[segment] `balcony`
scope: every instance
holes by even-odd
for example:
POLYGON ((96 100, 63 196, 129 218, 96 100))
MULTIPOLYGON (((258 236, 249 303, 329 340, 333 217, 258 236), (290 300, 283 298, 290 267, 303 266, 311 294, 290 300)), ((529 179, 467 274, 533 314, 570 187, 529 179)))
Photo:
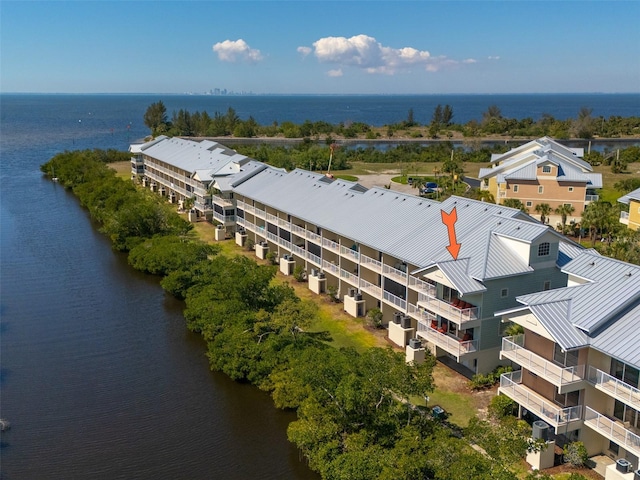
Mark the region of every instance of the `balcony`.
POLYGON ((255 216, 260 218, 265 219, 266 217, 266 212, 263 210, 258 208, 254 208, 254 212, 253 212, 255 216))
POLYGON ((629 212, 622 211, 620 214, 619 222, 623 224, 628 225, 629 223, 629 212))
POLYGON ((585 407, 585 415, 584 424, 606 438, 621 446, 626 450, 640 457, 640 436, 625 428, 624 425, 601 414, 589 407, 585 407))
POLYGON ((351 273, 346 270, 342 269, 340 269, 340 277, 354 286, 358 287, 359 285, 359 277, 356 275, 351 273))
POLYGON ((502 339, 502 348, 500 354, 500 359, 506 358, 534 373, 540 377, 558 387, 560 394, 581 388, 581 383, 584 378, 585 365, 581 365, 574 367, 561 367, 524 348, 524 334, 511 337, 506 337, 502 339))
POLYGON ((431 328, 429 324, 423 321, 418 321, 418 330, 417 335, 425 339, 431 343, 453 355, 458 359, 464 355, 476 352, 478 347, 478 341, 476 340, 463 341, 459 338, 440 332, 434 328, 431 328))
POLYGON ((522 371, 515 371, 501 375, 500 382, 499 392, 504 394, 549 424, 555 427, 558 434, 558 427, 563 427, 561 432, 565 433, 580 428, 581 424, 581 415, 582 407, 578 406, 563 408, 558 406, 536 393, 528 387, 521 385, 522 375, 522 371))
POLYGON ((303 248, 298 246, 294 244, 292 244, 291 248, 292 252, 302 258, 305 258, 306 256, 306 252, 303 248))
POLYGON ((322 241, 322 240, 321 236, 312 232, 308 231, 306 231, 306 237, 309 241, 310 240, 319 245, 321 245, 322 241))
POLYGON ((591 195, 587 194, 586 196, 585 194, 585 203, 588 202, 594 202, 598 201, 599 197, 599 195, 591 195))
POLYGON ((226 199, 220 196, 216 195, 211 195, 212 201, 215 203, 224 207, 233 207, 233 201, 229 199, 226 199))
POLYGON ((444 317, 460 325, 478 320, 480 318, 479 313, 479 307, 464 308, 462 309, 456 307, 452 304, 436 298, 434 295, 430 294, 419 293, 418 298, 418 305, 428 309, 434 313, 444 317))
POLYGON ((340 255, 348 258, 352 260, 357 263, 359 260, 359 253, 353 249, 342 246, 340 248, 340 255))
POLYGON ((266 220, 274 225, 278 225, 278 220, 279 220, 277 216, 269 213, 266 213, 266 220))
POLYGON ((640 390, 592 366, 589 366, 587 380, 597 388, 612 397, 628 405, 637 410, 640 410, 640 390))
POLYGON ((319 267, 322 265, 322 261, 320 257, 311 253, 307 251, 306 254, 307 259, 312 263, 319 267))
POLYGON ((290 230, 291 226, 290 222, 288 220, 280 218, 278 218, 278 226, 287 230, 290 230))
POLYGON ((430 295, 435 298, 436 292, 435 286, 429 283, 412 276, 409 276, 409 287, 416 291, 430 295))
POLYGON ((322 241, 322 246, 327 249, 335 253, 339 253, 340 248, 339 244, 329 239, 323 238, 322 241))
POLYGON ((403 311, 406 311, 407 305, 407 301, 387 291, 383 291, 383 300, 388 303, 392 305, 403 311))
POLYGON ((266 233, 267 239, 271 241, 276 244, 278 244, 279 240, 279 237, 275 234, 268 231, 266 233))
POLYGON ((226 216, 217 212, 213 211, 212 214, 213 218, 224 224, 232 223, 235 222, 235 215, 232 215, 226 216))
POLYGON ((395 268, 388 265, 383 264, 382 269, 383 274, 388 277, 402 284, 405 284, 407 280, 407 274, 401 270, 395 268))
POLYGON ((294 224, 291 224, 291 232, 301 238, 306 238, 306 232, 305 228, 294 224))
POLYGON ((382 263, 369 257, 365 255, 361 254, 360 256, 361 262, 361 266, 363 266, 377 273, 382 273, 382 263))
POLYGON ((322 263, 322 267, 324 271, 327 271, 332 273, 337 277, 340 273, 340 269, 338 265, 329 262, 323 259, 322 263))
POLYGON ((430 326, 432 321, 437 321, 437 317, 431 313, 426 310, 421 309, 416 306, 412 304, 408 304, 408 314, 415 319, 425 323, 430 326))
POLYGON ((376 298, 380 298, 382 293, 382 289, 380 287, 373 284, 363 279, 360 279, 360 290, 371 295, 375 297, 376 298))

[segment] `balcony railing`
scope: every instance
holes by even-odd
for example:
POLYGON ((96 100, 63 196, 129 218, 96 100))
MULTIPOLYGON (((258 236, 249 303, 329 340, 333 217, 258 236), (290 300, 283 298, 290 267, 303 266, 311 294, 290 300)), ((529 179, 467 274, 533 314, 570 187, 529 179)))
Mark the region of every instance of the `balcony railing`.
POLYGON ((323 247, 336 253, 338 253, 340 248, 339 244, 329 239, 323 238, 322 241, 322 245, 323 247))
POLYGON ((306 256, 306 251, 302 248, 292 243, 291 248, 292 253, 293 253, 303 258, 307 257, 306 256))
POLYGON ((640 410, 640 390, 628 384, 623 381, 604 372, 592 366, 589 366, 587 380, 597 388, 602 391, 637 410, 640 410))
POLYGON ((415 290, 423 293, 428 294, 435 298, 436 292, 435 286, 429 283, 412 276, 409 276, 409 287, 415 290))
POLYGON ((311 253, 307 251, 306 254, 307 259, 314 264, 319 267, 322 265, 322 261, 320 257, 311 253))
POLYGON ((340 270, 339 266, 335 264, 328 262, 330 261, 323 260, 322 262, 322 266, 323 270, 332 272, 334 275, 339 276, 340 270))
POLYGON ((260 218, 264 219, 267 217, 265 216, 266 212, 264 210, 257 208, 254 207, 254 215, 260 218))
POLYGON ((407 274, 404 272, 388 265, 383 265, 383 274, 399 282, 404 284, 407 279, 407 274))
POLYGON ((375 297, 376 298, 380 298, 382 291, 381 287, 375 285, 361 278, 360 281, 360 289, 365 292, 375 297))
POLYGON ((404 311, 406 310, 407 306, 407 301, 397 296, 386 291, 383 291, 383 299, 387 302, 395 306, 404 311))
POLYGON ((233 201, 229 199, 226 199, 220 196, 216 195, 211 195, 213 201, 219 205, 226 207, 233 207, 233 201))
POLYGON ((215 211, 214 210, 212 214, 213 218, 214 218, 222 223, 228 223, 235 222, 235 215, 228 215, 226 216, 215 211))
POLYGON ((267 231, 266 235, 268 239, 275 243, 276 244, 278 244, 279 241, 279 237, 275 234, 271 232, 267 231))
POLYGON ((287 230, 290 230, 291 226, 290 222, 288 220, 280 218, 278 218, 278 226, 287 230))
POLYGON ((279 220, 277 216, 269 213, 266 213, 266 220, 273 224, 274 225, 278 225, 278 220, 279 220))
POLYGON ((278 240, 279 245, 283 246, 285 249, 290 250, 291 250, 291 242, 279 237, 278 240))
POLYGON ((640 456, 640 436, 627 429, 620 423, 608 418, 589 407, 585 407, 585 415, 584 424, 615 443, 622 446, 626 450, 631 452, 637 456, 640 456))
POLYGON ((555 385, 561 387, 578 382, 584 379, 584 365, 563 368, 524 348, 524 335, 519 335, 515 336, 502 338, 502 348, 500 354, 500 358, 507 358, 555 385))
POLYGON ((306 231, 306 238, 309 240, 313 241, 319 245, 321 245, 321 243, 322 239, 320 235, 314 233, 309 231, 306 231))
POLYGON ((203 212, 207 212, 212 210, 214 208, 210 205, 195 201, 193 205, 194 205, 194 208, 203 212))
POLYGON ((382 263, 376 260, 365 255, 361 254, 360 256, 361 260, 361 265, 365 267, 378 273, 382 273, 382 263))
POLYGON ((296 235, 302 238, 306 238, 306 229, 297 225, 293 224, 291 224, 291 232, 296 235))
POLYGON ((439 299, 430 294, 418 293, 418 301, 420 305, 456 323, 461 325, 468 322, 474 321, 479 319, 479 307, 475 307, 462 309, 456 307, 449 303, 439 299))
POLYGON ((502 374, 500 378, 500 383, 499 392, 504 394, 548 423, 556 427, 567 425, 571 422, 580 420, 581 416, 582 407, 578 406, 562 408, 554 404, 525 386, 521 385, 522 377, 522 371, 516 371, 508 373, 502 374))
POLYGON ((418 336, 423 338, 455 356, 459 358, 464 355, 471 353, 476 352, 478 347, 478 340, 461 341, 458 337, 454 337, 447 334, 439 332, 424 321, 418 320, 418 336))
POLYGON ((357 287, 359 286, 359 278, 358 276, 347 271, 343 269, 340 269, 340 277, 353 285, 357 287))
POLYGON ((349 258, 355 262, 358 262, 359 258, 359 253, 356 251, 350 248, 344 247, 346 246, 341 246, 340 249, 340 254, 345 257, 349 258))
POLYGON ((431 325, 431 321, 437 321, 437 317, 431 313, 412 304, 408 304, 408 311, 409 315, 416 319, 416 320, 425 322, 427 325, 431 325))
POLYGON ((629 212, 623 211, 621 211, 619 221, 624 224, 627 225, 629 224, 629 212))
POLYGON ((585 195, 585 201, 588 202, 594 202, 598 201, 599 197, 599 195, 585 195))

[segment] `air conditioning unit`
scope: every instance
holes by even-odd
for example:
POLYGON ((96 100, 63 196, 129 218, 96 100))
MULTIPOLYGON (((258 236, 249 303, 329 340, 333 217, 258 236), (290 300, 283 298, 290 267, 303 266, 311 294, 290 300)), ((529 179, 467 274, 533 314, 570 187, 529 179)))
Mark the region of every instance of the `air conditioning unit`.
POLYGON ((351 287, 348 291, 348 296, 350 297, 354 297, 356 292, 356 289, 352 288, 351 287))
POLYGON ((411 319, 409 316, 403 315, 400 319, 400 323, 401 327, 407 329, 407 328, 411 328, 411 319))
POLYGON ((532 435, 533 439, 541 439, 545 441, 548 439, 549 426, 546 422, 539 420, 533 422, 532 426, 533 428, 532 435))
POLYGON ((629 473, 631 470, 631 463, 625 459, 620 458, 616 462, 616 470, 622 473, 629 473))
POLYGON ((326 277, 324 272, 318 272, 318 275, 317 275, 319 279, 324 279, 326 277))
POLYGON ((634 480, 640 480, 640 469, 639 469, 635 471, 634 472, 634 480))
POLYGON ((400 324, 401 320, 401 319, 404 315, 400 312, 395 312, 393 316, 393 323, 398 324, 400 324))
POLYGON ((409 346, 413 349, 419 349, 422 347, 422 343, 420 339, 416 338, 411 338, 409 341, 409 346))
POLYGON ((313 268, 312 268, 310 272, 310 275, 316 277, 314 276, 318 276, 318 270, 313 268))
POLYGON ((216 229, 217 228, 219 230, 223 230, 225 228, 224 225, 217 225, 216 229))
POLYGON ((354 300, 357 301, 361 301, 362 299, 362 294, 360 293, 355 293, 354 296, 354 300))

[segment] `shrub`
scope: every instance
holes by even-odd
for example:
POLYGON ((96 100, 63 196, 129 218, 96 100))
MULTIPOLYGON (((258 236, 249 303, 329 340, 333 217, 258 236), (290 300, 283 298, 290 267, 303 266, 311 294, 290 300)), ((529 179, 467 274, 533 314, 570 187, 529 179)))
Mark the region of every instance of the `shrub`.
POLYGON ((382 323, 383 315, 381 310, 377 308, 373 308, 367 311, 367 320, 370 327, 377 328, 382 328, 382 323))
POLYGON ((583 443, 578 441, 567 444, 564 448, 564 461, 569 464, 575 467, 580 467, 585 465, 588 459, 588 453, 586 448, 583 443))
POLYGON ((478 390, 491 387, 496 384, 500 381, 500 376, 504 373, 511 372, 512 368, 509 366, 499 366, 490 373, 485 375, 481 374, 477 374, 473 375, 471 380, 469 383, 470 388, 474 390, 478 390))
POLYGON ((306 280, 307 276, 304 266, 300 265, 299 265, 294 268, 293 276, 294 278, 297 282, 303 282, 306 280))
POLYGON ((513 415, 518 405, 511 399, 505 395, 500 394, 492 398, 488 408, 489 414, 493 417, 497 419, 501 419, 508 416, 513 415))
POLYGON ((266 256, 266 260, 272 265, 276 265, 278 263, 277 256, 275 252, 268 252, 266 256))

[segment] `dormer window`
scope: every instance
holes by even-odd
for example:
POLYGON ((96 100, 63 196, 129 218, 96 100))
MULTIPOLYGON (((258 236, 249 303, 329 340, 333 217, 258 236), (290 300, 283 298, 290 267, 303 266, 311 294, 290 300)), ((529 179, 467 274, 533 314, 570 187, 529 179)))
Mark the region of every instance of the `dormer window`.
POLYGON ((550 243, 548 242, 542 242, 538 247, 538 257, 547 256, 550 254, 550 243))
POLYGON ((542 168, 542 172, 545 173, 551 173, 552 169, 553 168, 549 165, 544 165, 542 168))

